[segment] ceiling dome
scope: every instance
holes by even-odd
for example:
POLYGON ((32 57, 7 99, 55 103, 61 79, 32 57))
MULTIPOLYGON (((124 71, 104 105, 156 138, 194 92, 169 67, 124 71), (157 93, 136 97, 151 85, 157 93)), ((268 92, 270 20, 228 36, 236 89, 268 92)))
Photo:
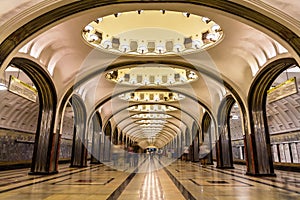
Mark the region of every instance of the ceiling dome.
POLYGON ((171 55, 175 54, 180 55, 200 51, 214 45, 219 42, 223 35, 221 27, 209 18, 188 13, 160 10, 139 10, 120 13, 116 13, 111 15, 100 17, 91 22, 83 28, 82 35, 85 40, 89 44, 96 48, 113 53, 120 54, 141 55, 145 56, 158 55, 171 55))
POLYGON ((198 76, 195 71, 188 69, 179 68, 175 66, 166 65, 160 64, 147 64, 143 65, 137 66, 132 66, 118 69, 111 71, 106 74, 106 79, 114 82, 118 84, 130 85, 141 86, 147 85, 154 86, 164 86, 179 85, 192 82, 197 80, 198 76))

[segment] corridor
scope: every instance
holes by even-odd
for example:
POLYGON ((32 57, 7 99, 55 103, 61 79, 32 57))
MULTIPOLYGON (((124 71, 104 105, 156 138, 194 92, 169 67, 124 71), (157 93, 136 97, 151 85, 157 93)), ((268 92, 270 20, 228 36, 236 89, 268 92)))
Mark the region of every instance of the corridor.
POLYGON ((67 0, 11 0, 1 2, 0 19, 0 200, 113 200, 117 199, 130 200, 287 200, 300 199, 300 9, 300 0, 229 0, 146 0, 67 0))
POLYGON ((287 200, 299 199, 300 189, 300 175, 299 173, 276 170, 277 177, 253 177, 245 175, 245 166, 240 165, 236 165, 235 169, 221 170, 209 165, 203 167, 198 163, 187 162, 178 160, 168 166, 162 168, 163 162, 168 162, 168 158, 163 157, 159 160, 156 156, 140 159, 138 168, 129 167, 123 171, 119 171, 111 167, 102 164, 96 165, 90 165, 85 168, 70 168, 65 164, 60 166, 60 174, 45 176, 32 176, 28 175, 29 169, 23 169, 3 171, 0 174, 0 199, 7 200, 5 199, 56 200, 63 200, 67 199, 78 200, 99 200, 103 199, 142 200, 156 200, 171 199, 169 200, 196 199, 225 200, 234 199, 238 200, 249 199, 259 199, 263 197, 264 200, 278 199, 287 200))

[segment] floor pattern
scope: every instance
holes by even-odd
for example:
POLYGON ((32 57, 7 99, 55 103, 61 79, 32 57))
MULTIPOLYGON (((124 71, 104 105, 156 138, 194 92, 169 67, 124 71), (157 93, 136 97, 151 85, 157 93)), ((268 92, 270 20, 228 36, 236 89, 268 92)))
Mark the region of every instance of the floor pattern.
POLYGON ((211 165, 203 166, 198 163, 187 162, 178 160, 163 168, 164 164, 171 162, 166 158, 159 159, 150 157, 139 161, 138 167, 132 167, 122 171, 114 170, 111 166, 103 165, 93 165, 83 168, 71 168, 67 165, 60 165, 59 174, 45 176, 39 175, 28 175, 29 169, 8 170, 0 172, 0 200, 7 200, 17 199, 28 200, 100 200, 104 199, 137 200, 182 200, 186 199, 221 200, 255 200, 259 199, 270 200, 300 200, 300 173, 283 171, 276 170, 276 177, 254 177, 245 175, 246 170, 245 166, 239 165, 235 165, 235 169, 228 169, 224 170, 218 169, 211 165))

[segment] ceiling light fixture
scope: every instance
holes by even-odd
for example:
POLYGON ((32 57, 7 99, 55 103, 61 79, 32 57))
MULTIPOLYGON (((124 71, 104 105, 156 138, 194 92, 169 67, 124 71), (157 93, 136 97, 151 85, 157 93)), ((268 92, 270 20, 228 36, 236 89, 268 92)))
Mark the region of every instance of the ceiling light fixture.
POLYGON ((116 18, 120 16, 122 14, 120 13, 115 13, 114 15, 116 18))
POLYGON ((138 105, 132 106, 126 109, 130 111, 143 112, 165 112, 174 111, 178 109, 172 106, 156 104, 146 104, 144 105, 138 105))
POLYGON ((154 114, 149 113, 145 114, 137 114, 132 116, 132 118, 145 119, 164 119, 171 118, 171 116, 166 114, 154 114))
POLYGON ((159 11, 163 14, 165 14, 166 11, 165 10, 161 10, 159 11))
POLYGON ((98 18, 94 21, 97 23, 99 23, 103 21, 103 18, 98 18))
POLYGON ((183 95, 178 93, 172 92, 150 91, 147 91, 143 92, 132 92, 119 95, 119 98, 123 100, 129 101, 142 102, 170 102, 183 100, 186 97, 183 95), (154 98, 154 96, 158 96, 158 98, 154 98))
POLYGON ((103 42, 103 44, 106 49, 111 48, 112 48, 112 42, 108 40, 107 40, 103 42))
POLYGON ((138 51, 140 54, 144 54, 147 53, 148 49, 145 45, 142 45, 138 47, 138 51))
POLYGON ((211 23, 211 21, 212 20, 207 17, 202 17, 202 21, 206 23, 207 25, 210 21, 211 23))
POLYGON ((85 25, 84 32, 90 32, 94 30, 94 27, 90 25, 87 25, 86 27, 85 25))
POLYGON ((144 11, 142 10, 137 10, 137 13, 140 14, 144 11))
POLYGON ((139 126, 144 127, 163 127, 163 124, 142 124, 139 126))
POLYGON ((216 41, 217 39, 217 35, 213 33, 208 33, 210 34, 207 34, 206 38, 211 41, 216 41))
MULTIPOLYGON (((179 68, 175 66, 157 65, 148 64, 140 67, 131 67, 118 69, 111 71, 106 74, 106 79, 114 82, 120 84, 135 85, 139 86, 146 85, 151 85, 156 86, 161 85, 166 86, 175 85, 179 85, 191 82, 197 80, 198 76, 195 71, 179 68)), ((154 96, 155 100, 159 100, 159 96, 154 96)))
POLYGON ((216 32, 220 32, 221 31, 221 27, 217 24, 216 24, 211 27, 212 31, 216 32))
POLYGON ((186 17, 189 18, 190 17, 190 13, 186 12, 181 13, 186 17))
POLYGON ((164 120, 154 120, 156 119, 149 120, 145 120, 143 119, 138 121, 135 123, 142 124, 164 124, 167 122, 164 120))

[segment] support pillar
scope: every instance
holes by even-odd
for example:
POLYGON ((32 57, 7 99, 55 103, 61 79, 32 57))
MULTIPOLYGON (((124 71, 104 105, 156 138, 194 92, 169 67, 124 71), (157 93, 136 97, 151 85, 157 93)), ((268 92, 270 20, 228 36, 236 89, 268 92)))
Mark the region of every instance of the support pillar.
MULTIPOLYGON (((267 92, 272 84, 281 73, 285 70, 298 63, 294 59, 290 58, 280 58, 282 59, 277 59, 266 66, 256 75, 249 90, 248 97, 248 102, 250 131, 246 132, 246 138, 245 149, 247 147, 247 156, 246 160, 247 164, 247 174, 257 176, 275 176, 274 172, 273 161, 271 151, 270 139, 266 114, 267 92)), ((245 123, 245 127, 247 127, 248 123, 245 123)))
POLYGON ((91 159, 90 163, 93 164, 100 164, 100 153, 101 137, 100 133, 101 126, 99 117, 96 116, 98 115, 97 113, 93 116, 92 121, 91 130, 93 135, 92 136, 92 142, 91 155, 91 159))
POLYGON ((11 64, 25 72, 28 77, 34 82, 38 92, 39 104, 39 108, 38 125, 36 130, 34 147, 32 160, 31 164, 31 168, 29 174, 52 174, 57 173, 57 162, 58 158, 56 153, 59 142, 59 137, 55 134, 54 125, 56 113, 57 103, 57 98, 56 89, 53 82, 51 77, 43 70, 41 66, 34 62, 25 58, 13 58, 10 63, 11 64))
POLYGON ((106 127, 105 126, 104 135, 104 148, 103 157, 103 161, 107 162, 111 160, 111 143, 112 135, 111 124, 109 121, 106 127))
POLYGON ((260 176, 275 176, 271 151, 271 147, 269 135, 268 131, 268 127, 266 126, 263 111, 252 112, 252 118, 251 126, 252 133, 245 136, 246 142, 245 151, 247 151, 247 158, 248 166, 247 175, 260 176))
POLYGON ((193 141, 191 147, 192 154, 190 155, 192 156, 191 159, 192 162, 199 162, 199 130, 197 129, 195 123, 192 130, 192 135, 194 136, 193 141))
POLYGON ((213 139, 212 134, 216 135, 215 134, 215 130, 213 121, 210 116, 206 111, 203 116, 202 123, 202 138, 201 142, 204 147, 203 148, 199 148, 205 150, 204 154, 205 153, 207 153, 205 156, 203 156, 203 152, 199 151, 200 154, 202 154, 202 158, 206 159, 206 165, 213 165, 213 147, 212 143, 213 139), (210 152, 208 153, 206 152, 210 152))
POLYGON ((235 102, 235 101, 231 95, 229 95, 224 97, 220 104, 220 106, 218 110, 218 131, 219 135, 217 141, 216 148, 217 146, 217 168, 221 168, 223 169, 230 168, 228 169, 234 168, 233 165, 233 159, 232 152, 231 139, 229 126, 230 114, 231 109, 235 102))
POLYGON ((217 156, 218 156, 217 168, 227 169, 231 169, 234 168, 233 165, 232 148, 231 143, 231 139, 227 124, 226 124, 219 126, 219 132, 220 134, 219 139, 217 142, 218 152, 217 156))
POLYGON ((36 135, 34 149, 32 162, 31 167, 31 171, 28 173, 31 175, 43 175, 54 174, 58 173, 57 168, 58 162, 58 158, 56 158, 56 149, 58 149, 54 147, 59 145, 57 143, 55 146, 55 134, 48 134, 47 132, 43 131, 42 130, 42 134, 40 131, 40 134, 36 135))
POLYGON ((87 165, 87 150, 85 144, 86 143, 85 140, 86 140, 85 135, 86 134, 84 130, 78 131, 77 132, 78 127, 77 126, 74 130, 73 142, 72 151, 71 163, 70 167, 86 167, 87 165))
POLYGON ((88 143, 87 132, 86 123, 87 125, 87 119, 85 107, 84 103, 80 97, 76 95, 73 95, 70 101, 72 105, 74 113, 74 126, 73 143, 72 150, 71 163, 70 167, 86 167, 87 165, 87 147, 88 143))

